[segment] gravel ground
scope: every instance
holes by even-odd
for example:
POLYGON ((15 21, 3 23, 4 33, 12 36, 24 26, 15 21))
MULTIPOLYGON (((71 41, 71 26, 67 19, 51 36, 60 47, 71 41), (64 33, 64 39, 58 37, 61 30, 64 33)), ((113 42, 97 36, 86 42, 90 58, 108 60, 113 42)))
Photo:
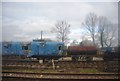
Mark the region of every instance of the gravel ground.
POLYGON ((76 74, 72 75, 74 74, 71 75, 67 74, 68 75, 64 74, 47 74, 49 73, 45 74, 25 74, 21 73, 23 74, 19 73, 3 73, 4 74, 1 76, 5 76, 14 77, 12 76, 17 77, 21 77, 34 78, 49 78, 54 79, 52 78, 61 79, 118 79, 118 75, 112 74, 80 74, 74 75, 76 74))

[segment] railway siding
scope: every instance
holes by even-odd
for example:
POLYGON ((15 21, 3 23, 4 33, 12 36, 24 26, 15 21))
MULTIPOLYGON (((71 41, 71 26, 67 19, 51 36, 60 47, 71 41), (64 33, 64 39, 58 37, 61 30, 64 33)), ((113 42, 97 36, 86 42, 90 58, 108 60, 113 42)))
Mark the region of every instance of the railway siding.
MULTIPOLYGON (((58 69, 67 69, 71 70, 83 68, 93 68, 97 69, 101 71, 108 71, 110 70, 114 72, 116 71, 117 72, 119 67, 118 63, 115 61, 110 62, 102 61, 89 61, 91 62, 83 61, 74 62, 70 61, 58 61, 56 62, 55 63, 55 68, 58 69)), ((26 68, 33 69, 52 69, 52 64, 47 62, 46 62, 42 64, 41 64, 36 60, 31 61, 29 60, 30 61, 26 60, 3 60, 2 64, 3 70, 7 68, 15 69, 17 68, 19 69, 24 68, 28 69, 26 68)))
POLYGON ((106 74, 69 74, 55 73, 32 73, 18 72, 10 72, 8 73, 3 73, 3 77, 15 77, 30 78, 40 78, 55 79, 118 79, 119 78, 118 74, 111 74, 113 73, 109 74, 104 73, 106 74))

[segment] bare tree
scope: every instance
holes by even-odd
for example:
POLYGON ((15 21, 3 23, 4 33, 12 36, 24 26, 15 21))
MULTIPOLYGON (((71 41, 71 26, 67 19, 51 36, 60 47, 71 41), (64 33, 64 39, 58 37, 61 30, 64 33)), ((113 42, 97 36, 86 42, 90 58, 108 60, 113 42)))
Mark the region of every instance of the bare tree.
POLYGON ((80 45, 87 46, 93 46, 94 45, 92 41, 87 39, 83 40, 80 42, 80 45))
POLYGON ((79 45, 79 42, 77 40, 73 40, 71 44, 69 45, 74 46, 79 45))
POLYGON ((55 32, 57 35, 57 40, 63 42, 69 41, 68 40, 68 35, 70 32, 70 24, 66 21, 57 21, 57 24, 56 22, 54 29, 53 27, 52 32, 55 32))
POLYGON ((104 45, 104 38, 103 38, 105 35, 105 27, 109 26, 108 25, 107 18, 106 18, 102 16, 101 15, 98 19, 98 32, 99 38, 98 36, 100 43, 100 44, 103 49, 104 45))
POLYGON ((117 27, 115 27, 110 21, 107 26, 106 25, 105 30, 103 38, 103 44, 104 42, 105 46, 110 47, 114 44, 115 44, 115 43, 117 39, 117 27))
POLYGON ((110 47, 114 44, 116 43, 114 41, 118 40, 115 38, 117 38, 116 29, 117 31, 116 27, 114 27, 112 22, 110 22, 107 18, 103 16, 99 16, 99 18, 96 14, 92 13, 89 13, 86 18, 84 23, 82 24, 88 31, 91 37, 94 44, 95 46, 97 44, 101 46, 99 47, 106 47, 104 46, 110 47))
POLYGON ((86 18, 85 20, 86 21, 81 24, 87 29, 88 33, 90 33, 93 43, 95 44, 95 37, 96 31, 97 27, 96 29, 97 19, 97 15, 94 13, 89 13, 86 18))
MULTIPOLYGON (((116 27, 113 27, 113 25, 106 17, 100 16, 98 19, 98 28, 99 38, 100 44, 102 48, 105 46, 109 47, 112 46, 113 40, 115 40, 113 39, 118 40, 114 38, 116 38, 115 34, 118 35, 114 32, 116 32, 116 27)), ((114 42, 114 44, 115 44, 115 43, 114 42)))

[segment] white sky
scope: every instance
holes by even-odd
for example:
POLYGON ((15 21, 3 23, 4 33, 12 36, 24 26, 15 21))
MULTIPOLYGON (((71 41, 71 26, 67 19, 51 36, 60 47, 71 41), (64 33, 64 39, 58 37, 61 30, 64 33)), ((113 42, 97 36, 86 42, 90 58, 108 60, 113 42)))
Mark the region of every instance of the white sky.
MULTIPOLYGON (((40 37, 40 33, 41 29, 44 33, 43 32, 43 37, 46 38, 55 39, 55 34, 50 32, 52 27, 54 27, 54 25, 56 22, 56 20, 64 20, 69 21, 67 22, 71 24, 71 32, 69 36, 70 40, 78 40, 80 41, 83 35, 83 32, 81 24, 84 20, 86 16, 89 12, 93 12, 97 14, 99 16, 106 16, 109 20, 115 24, 119 23, 118 22, 118 7, 117 2, 113 2, 113 0, 107 0, 110 2, 14 2, 16 0, 11 0, 12 2, 8 2, 8 0, 4 0, 2 3, 2 16, 0 16, 0 17, 2 20, 2 40, 9 41, 30 41, 35 38, 39 38, 40 37)), ((27 1, 29 0, 25 0, 23 1, 27 1)), ((55 0, 50 0, 53 1, 55 0)))
POLYGON ((120 0, 0 0, 3 2, 118 2, 120 0))

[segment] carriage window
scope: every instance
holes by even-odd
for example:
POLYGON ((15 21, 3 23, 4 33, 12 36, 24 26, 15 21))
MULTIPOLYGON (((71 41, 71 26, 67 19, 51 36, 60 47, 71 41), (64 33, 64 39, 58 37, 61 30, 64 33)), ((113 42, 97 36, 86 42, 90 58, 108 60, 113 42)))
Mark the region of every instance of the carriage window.
POLYGON ((28 46, 22 46, 22 49, 27 50, 28 50, 28 46))
POLYGON ((5 49, 6 48, 8 48, 12 45, 10 44, 4 44, 5 49))
POLYGON ((62 45, 58 46, 58 50, 62 50, 62 46, 60 46, 62 45))
POLYGON ((46 44, 41 44, 42 47, 46 46, 44 45, 46 44))
POLYGON ((116 48, 112 48, 113 52, 115 49, 116 48))
POLYGON ((115 48, 112 48, 112 52, 116 51, 115 50, 115 48))
POLYGON ((45 42, 41 42, 40 45, 40 46, 44 47, 45 46, 45 42))

